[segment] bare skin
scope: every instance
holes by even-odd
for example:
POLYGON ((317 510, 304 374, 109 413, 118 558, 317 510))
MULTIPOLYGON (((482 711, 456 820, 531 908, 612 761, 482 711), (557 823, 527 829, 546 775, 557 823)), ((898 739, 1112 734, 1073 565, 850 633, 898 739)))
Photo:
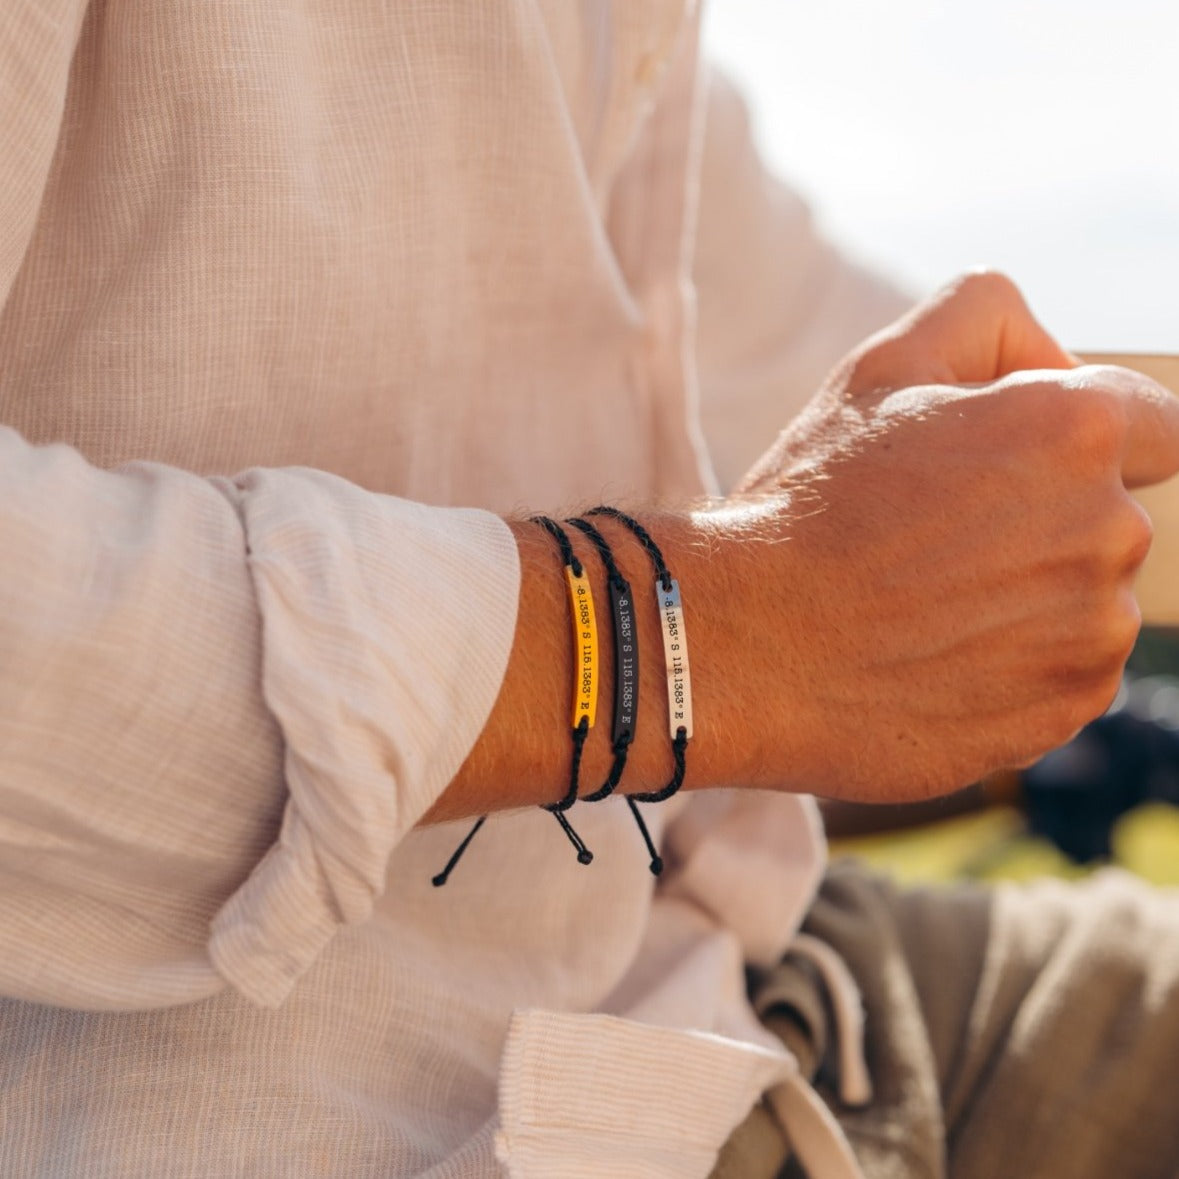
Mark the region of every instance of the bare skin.
MULTIPOLYGON (((1131 586, 1150 545, 1150 523, 1125 488, 1161 481, 1179 472, 1179 401, 1148 379, 1116 367, 1081 367, 1035 322, 1014 285, 1000 275, 969 274, 852 352, 727 501, 699 511, 633 511, 657 539, 684 591, 696 718, 685 789, 740 785, 869 801, 902 801, 953 791, 1001 767, 1025 764, 1062 742, 1109 704, 1141 622, 1131 586)), ((522 556, 520 619, 503 687, 482 736, 427 822, 557 800, 567 787, 572 659, 564 584, 555 545, 537 527, 513 523, 522 556)), ((636 592, 643 669, 641 722, 624 783, 627 792, 655 789, 671 774, 661 643, 649 563, 625 531, 607 520, 601 524, 636 592)), ((587 741, 582 793, 596 789, 609 768, 609 701, 603 693, 601 719, 587 741)), ((605 580, 589 545, 574 537, 603 605, 605 580)), ((608 617, 602 605, 603 647, 609 664, 608 617)))

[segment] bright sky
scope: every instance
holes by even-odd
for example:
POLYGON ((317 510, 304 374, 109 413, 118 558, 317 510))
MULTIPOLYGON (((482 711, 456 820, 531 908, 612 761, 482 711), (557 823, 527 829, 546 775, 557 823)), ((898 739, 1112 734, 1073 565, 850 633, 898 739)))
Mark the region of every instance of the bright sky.
POLYGON ((1022 284, 1038 316, 1071 348, 1179 351, 1179 3, 1172 0, 758 0, 710 0, 705 29, 709 51, 752 99, 766 158, 811 199, 829 230, 851 249, 921 291, 970 265, 984 262, 1004 268, 1022 284))

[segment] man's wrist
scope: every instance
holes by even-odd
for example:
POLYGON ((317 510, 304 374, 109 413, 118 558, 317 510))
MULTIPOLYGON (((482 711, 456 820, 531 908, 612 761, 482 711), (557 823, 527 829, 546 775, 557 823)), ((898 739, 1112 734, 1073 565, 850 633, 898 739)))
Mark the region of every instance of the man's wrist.
MULTIPOLYGON (((781 788, 793 759, 783 719, 792 714, 786 617, 774 612, 783 600, 775 570, 782 556, 766 549, 766 541, 776 539, 782 506, 767 502, 742 508, 730 505, 696 511, 637 510, 634 515, 656 540, 683 595, 683 624, 690 641, 695 724, 682 789, 722 786, 781 788)), ((518 806, 551 804, 563 797, 569 782, 574 654, 563 560, 554 539, 529 520, 509 521, 521 553, 521 587, 516 634, 503 685, 487 726, 457 777, 428 817, 432 821, 518 806)), ((619 570, 633 591, 639 658, 639 703, 635 733, 617 792, 634 795, 661 790, 676 770, 668 719, 668 688, 654 566, 635 536, 617 520, 595 515, 592 522, 606 540, 619 570)), ((574 527, 568 536, 593 588, 601 634, 598 721, 587 737, 582 754, 579 796, 591 795, 603 785, 615 760, 610 733, 616 659, 610 634, 607 571, 591 540, 574 527)))

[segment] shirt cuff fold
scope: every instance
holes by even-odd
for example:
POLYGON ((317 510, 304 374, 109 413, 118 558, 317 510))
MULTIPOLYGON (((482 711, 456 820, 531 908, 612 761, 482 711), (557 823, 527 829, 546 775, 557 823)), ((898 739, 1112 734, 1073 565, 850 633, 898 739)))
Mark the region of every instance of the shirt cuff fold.
POLYGON ((278 840, 214 919, 208 951, 219 973, 250 1000, 268 1006, 279 1004, 341 924, 365 921, 384 886, 388 856, 443 792, 479 736, 498 694, 514 637, 520 563, 513 535, 503 520, 485 511, 435 508, 365 491, 331 475, 311 470, 259 470, 235 479, 262 624, 262 693, 282 732, 288 799, 278 840))
POLYGON ((709 1175, 720 1147, 764 1091, 790 1076, 796 1067, 788 1055, 711 1034, 652 1026, 602 1014, 573 1014, 534 1010, 514 1014, 501 1063, 497 1155, 511 1179, 548 1179, 557 1172, 565 1179, 692 1179, 709 1175))

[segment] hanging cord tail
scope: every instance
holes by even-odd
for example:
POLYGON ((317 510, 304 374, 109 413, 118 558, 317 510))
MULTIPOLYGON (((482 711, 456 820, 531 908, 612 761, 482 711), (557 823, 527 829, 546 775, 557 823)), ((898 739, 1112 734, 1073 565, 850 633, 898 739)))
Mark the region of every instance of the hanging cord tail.
POLYGON ((589 865, 593 860, 593 854, 581 838, 576 832, 562 810, 553 809, 552 812, 569 840, 577 851, 578 862, 583 865, 589 865))
POLYGON ((452 871, 477 833, 486 821, 487 816, 483 815, 475 823, 467 835, 458 846, 443 870, 432 878, 432 883, 436 888, 445 885, 452 871))
POLYGON ((637 806, 633 796, 627 796, 626 800, 645 844, 650 857, 650 870, 653 875, 658 876, 662 873, 664 864, 655 846, 645 822, 637 806))
POLYGON ((578 800, 578 788, 581 759, 589 729, 588 718, 582 717, 577 726, 572 732, 573 753, 571 766, 569 787, 565 796, 556 804, 548 804, 544 808, 554 815, 566 836, 577 852, 578 863, 588 866, 593 860, 593 854, 572 826, 564 813, 578 800))

